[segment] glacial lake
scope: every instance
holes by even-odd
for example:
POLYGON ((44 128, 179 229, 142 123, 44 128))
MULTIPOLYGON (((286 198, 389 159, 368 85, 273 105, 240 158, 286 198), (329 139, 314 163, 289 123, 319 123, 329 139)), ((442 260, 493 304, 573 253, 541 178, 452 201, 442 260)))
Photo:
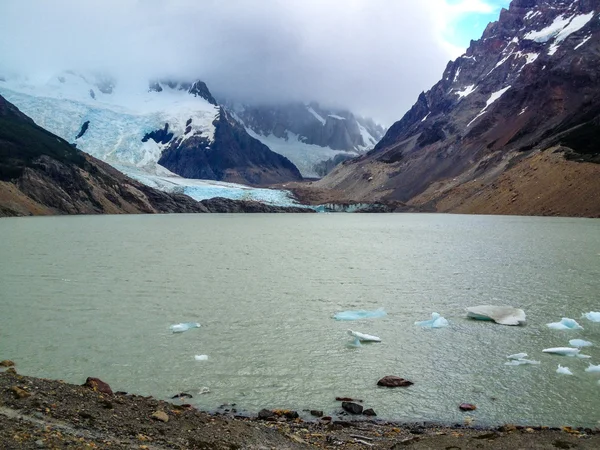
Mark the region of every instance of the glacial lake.
POLYGON ((461 423, 469 416, 477 426, 506 423, 597 427, 600 420, 600 374, 584 372, 589 363, 600 364, 600 325, 579 317, 585 312, 600 311, 600 220, 586 219, 407 214, 204 215, 94 216, 0 219, 0 359, 13 359, 22 374, 61 379, 81 385, 89 375, 101 378, 115 389, 166 399, 182 391, 195 396, 189 402, 208 411, 234 402, 238 411, 254 412, 269 408, 316 409, 332 414, 341 409, 336 395, 361 399, 383 419, 461 423), (483 304, 512 305, 526 310, 527 326, 511 327, 467 319, 463 308, 483 304), (582 350, 591 360, 542 354, 543 348, 566 346, 573 337, 592 341, 594 346, 582 350), (385 308, 387 317, 351 322, 336 322, 331 316, 340 311, 385 308), (378 335, 383 342, 350 348, 347 329, 378 335), (413 322, 427 319, 434 310, 449 319, 450 327, 431 330, 417 327, 413 322), (408 388, 388 389, 375 386, 383 375, 398 375, 416 383, 408 388), (556 331, 545 326, 564 317, 577 318, 584 331, 556 331), (541 365, 506 367, 507 355, 524 351, 541 365), (168 327, 179 322, 200 322, 202 327, 174 335, 168 327), (464 414, 457 408, 462 402, 476 403, 478 410, 464 414), (556 374, 558 364, 569 367, 574 376, 556 374), (207 354, 207 361, 196 361, 194 355, 207 354))

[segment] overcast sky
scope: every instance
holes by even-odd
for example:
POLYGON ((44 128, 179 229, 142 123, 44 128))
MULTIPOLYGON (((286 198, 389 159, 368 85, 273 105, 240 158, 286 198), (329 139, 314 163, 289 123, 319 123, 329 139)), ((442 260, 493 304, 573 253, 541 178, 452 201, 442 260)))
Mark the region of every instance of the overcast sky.
POLYGON ((358 113, 372 117, 388 125, 401 118, 415 101, 418 94, 438 81, 448 61, 464 52, 470 38, 476 39, 489 21, 496 20, 501 6, 508 7, 509 0, 108 0, 0 0, 0 70, 11 70, 32 76, 49 76, 64 69, 104 70, 118 77, 146 78, 166 76, 203 79, 215 93, 228 95, 246 101, 315 100, 325 104, 347 107, 358 113))

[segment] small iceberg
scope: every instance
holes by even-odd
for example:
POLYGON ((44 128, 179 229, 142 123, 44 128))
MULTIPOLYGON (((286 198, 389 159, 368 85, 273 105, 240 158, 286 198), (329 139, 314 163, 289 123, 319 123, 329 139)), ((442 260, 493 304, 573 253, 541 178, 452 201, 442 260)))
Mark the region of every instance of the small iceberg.
POLYGON ((564 367, 559 364, 556 373, 560 374, 569 375, 573 375, 573 374, 569 369, 568 367, 564 367))
POLYGON ((583 327, 577 323, 574 319, 566 318, 562 318, 560 322, 548 323, 547 326, 552 329, 561 330, 583 330, 583 327))
POLYGON ((539 365, 540 361, 531 360, 525 359, 517 359, 506 362, 505 365, 510 366, 531 365, 539 365))
POLYGON ((208 360, 208 355, 195 355, 195 357, 194 357, 196 361, 204 361, 208 360))
POLYGON ((585 369, 585 372, 594 373, 600 373, 600 364, 598 365, 589 364, 588 368, 585 369))
POLYGON ((526 353, 516 353, 518 354, 513 354, 506 357, 511 361, 509 361, 504 364, 508 366, 531 365, 537 365, 541 363, 538 361, 525 359, 529 355, 526 353))
POLYGON ((366 310, 344 311, 336 314, 332 317, 336 320, 343 321, 350 321, 364 319, 376 318, 380 318, 385 316, 388 314, 382 309, 378 309, 376 310, 366 310))
POLYGON ((170 331, 171 329, 173 333, 179 333, 184 332, 192 328, 199 328, 201 324, 197 323, 193 323, 189 322, 191 323, 183 323, 175 324, 170 326, 170 331))
POLYGON ((524 324, 526 321, 526 313, 521 309, 515 308, 508 306, 479 305, 478 306, 466 308, 468 318, 479 320, 493 321, 499 324, 506 325, 515 326, 524 324))
POLYGON ((432 312, 430 320, 423 321, 419 321, 415 322, 415 325, 427 328, 439 328, 448 326, 449 324, 448 320, 443 317, 437 312, 432 312))
POLYGON ((590 355, 578 354, 574 356, 578 357, 576 358, 585 359, 590 359, 591 357, 590 355))
POLYGON ((349 335, 358 339, 362 342, 381 342, 380 338, 376 336, 350 330, 346 330, 349 335))
POLYGON ((582 315, 582 317, 586 318, 590 321, 595 322, 600 322, 600 312, 596 312, 592 311, 593 312, 589 312, 582 315))
POLYGON ((585 347, 589 347, 594 345, 591 342, 580 339, 573 339, 569 341, 569 344, 574 347, 580 348, 585 347))
POLYGON ((581 350, 577 348, 561 347, 558 347, 554 348, 549 348, 542 350, 542 352, 547 353, 560 355, 565 356, 576 356, 580 351, 581 350))

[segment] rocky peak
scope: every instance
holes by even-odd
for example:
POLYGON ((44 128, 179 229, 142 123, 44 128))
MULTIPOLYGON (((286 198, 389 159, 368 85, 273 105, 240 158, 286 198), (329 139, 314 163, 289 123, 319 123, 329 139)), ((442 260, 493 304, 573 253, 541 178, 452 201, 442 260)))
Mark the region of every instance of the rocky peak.
POLYGON ((179 81, 168 79, 163 79, 159 80, 153 80, 149 82, 149 92, 161 92, 166 88, 186 91, 195 97, 200 97, 206 100, 211 104, 217 106, 217 103, 204 82, 200 80, 196 80, 195 82, 179 81))

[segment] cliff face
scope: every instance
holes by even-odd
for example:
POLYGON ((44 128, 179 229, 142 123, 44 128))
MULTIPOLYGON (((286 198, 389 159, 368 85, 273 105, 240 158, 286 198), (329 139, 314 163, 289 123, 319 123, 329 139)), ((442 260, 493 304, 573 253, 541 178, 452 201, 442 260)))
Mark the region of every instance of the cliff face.
POLYGON ((255 185, 262 185, 301 180, 302 176, 298 170, 287 158, 272 151, 258 140, 250 136, 242 126, 232 119, 223 107, 213 123, 215 128, 213 143, 201 135, 185 138, 175 139, 165 148, 158 163, 175 173, 187 178, 209 179, 255 185))
MULTIPOLYGON (((373 151, 358 159, 343 164, 316 185, 321 188, 333 190, 340 196, 357 201, 394 200, 429 206, 433 211, 447 195, 458 195, 460 185, 477 181, 481 189, 486 189, 511 167, 541 151, 561 145, 563 159, 592 165, 588 170, 600 176, 600 153, 597 143, 600 136, 600 5, 599 1, 514 0, 508 10, 503 10, 498 21, 488 25, 480 40, 473 41, 464 55, 448 64, 441 80, 427 92, 421 94, 412 108, 392 126, 373 151)), ((596 184, 590 192, 585 204, 600 204, 600 187, 596 184)), ((556 173, 554 183, 561 185, 565 179, 556 173)), ((477 195, 478 189, 468 189, 469 195, 477 195)), ((571 191, 558 189, 557 194, 571 191)))
POLYGON ((171 213, 222 212, 279 212, 297 210, 260 205, 253 202, 239 202, 222 199, 214 199, 198 202, 185 195, 165 193, 144 185, 127 177, 110 166, 76 149, 67 142, 38 126, 0 95, 0 216, 68 214, 171 213))

